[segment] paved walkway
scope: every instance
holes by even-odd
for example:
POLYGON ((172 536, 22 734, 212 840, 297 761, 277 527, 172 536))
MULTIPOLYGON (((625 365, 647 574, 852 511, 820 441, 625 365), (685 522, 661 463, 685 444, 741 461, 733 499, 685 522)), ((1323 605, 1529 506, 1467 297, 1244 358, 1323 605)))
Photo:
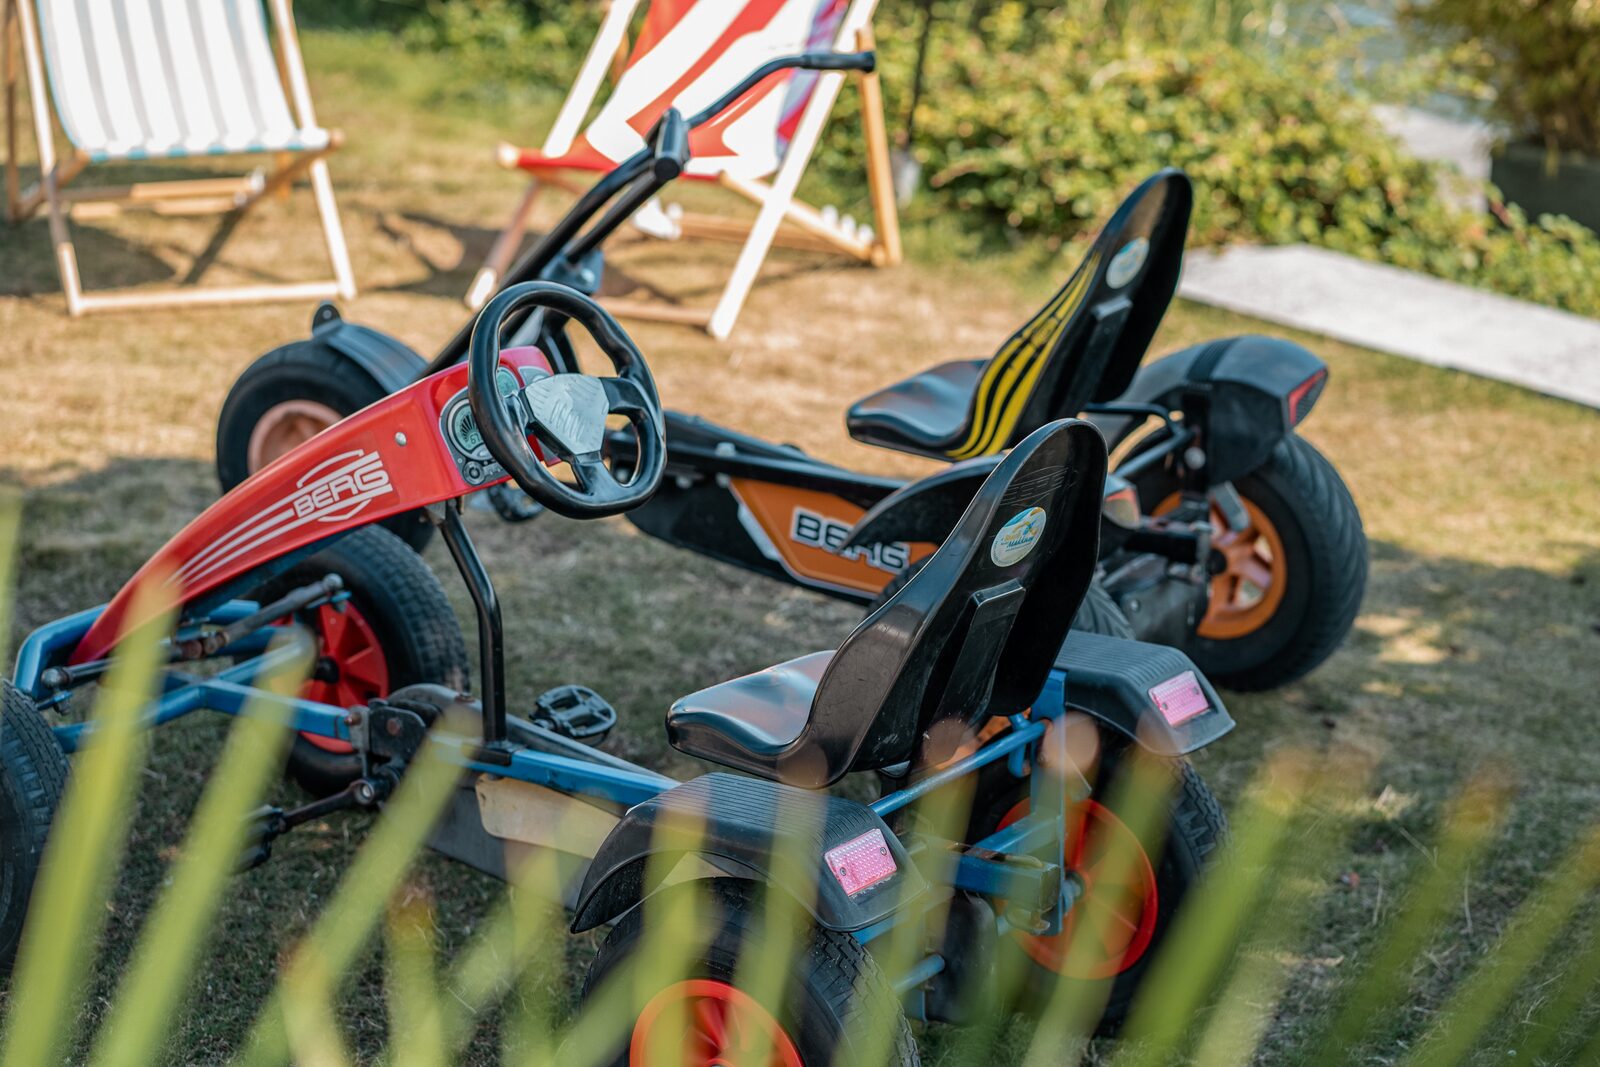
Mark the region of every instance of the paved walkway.
POLYGON ((1189 299, 1365 347, 1520 385, 1536 391, 1600 409, 1600 321, 1309 246, 1242 247, 1188 254, 1179 294, 1189 299))

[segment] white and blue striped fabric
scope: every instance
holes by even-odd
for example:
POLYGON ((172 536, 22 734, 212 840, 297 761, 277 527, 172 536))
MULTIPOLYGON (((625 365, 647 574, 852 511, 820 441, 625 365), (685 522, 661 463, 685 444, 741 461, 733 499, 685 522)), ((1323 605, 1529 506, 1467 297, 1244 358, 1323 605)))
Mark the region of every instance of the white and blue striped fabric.
POLYGON ((280 80, 259 0, 37 0, 48 75, 62 125, 70 141, 94 162, 277 151, 315 151, 329 145, 327 130, 300 127, 293 117, 280 80))

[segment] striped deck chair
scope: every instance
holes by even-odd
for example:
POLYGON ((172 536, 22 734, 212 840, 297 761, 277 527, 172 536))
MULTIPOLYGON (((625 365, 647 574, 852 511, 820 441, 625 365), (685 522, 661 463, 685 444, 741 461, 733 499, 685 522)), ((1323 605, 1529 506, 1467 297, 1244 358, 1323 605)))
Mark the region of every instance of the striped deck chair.
POLYGON ((45 208, 69 313, 130 307, 355 296, 354 281, 324 157, 339 146, 340 135, 317 125, 288 0, 269 0, 276 34, 271 37, 260 0, 0 0, 0 53, 8 132, 6 178, 8 214, 17 223, 45 208), (133 206, 172 214, 226 212, 235 217, 270 194, 285 196, 300 177, 308 175, 318 207, 334 278, 326 282, 84 293, 67 221, 70 214, 108 214, 133 206), (100 163, 265 154, 272 164, 243 178, 211 178, 98 187, 66 187, 87 167, 100 163), (21 189, 18 166, 17 43, 28 82, 41 179, 21 189), (56 122, 72 150, 58 159, 54 143, 56 122))
MULTIPOLYGON (((644 135, 670 105, 689 115, 711 102, 760 64, 775 57, 807 51, 871 48, 870 19, 877 0, 649 0, 638 38, 629 49, 626 34, 642 0, 612 0, 579 74, 541 150, 499 146, 499 163, 533 175, 527 190, 465 298, 474 309, 488 300, 517 252, 542 184, 574 190, 564 173, 608 171, 644 146, 644 135), (609 99, 583 126, 609 68, 615 84, 609 99)), ((608 301, 614 313, 701 325, 718 338, 727 337, 768 251, 774 243, 841 252, 874 264, 899 262, 900 249, 879 83, 875 74, 864 75, 860 87, 876 230, 857 227, 797 200, 794 193, 841 87, 844 74, 794 71, 777 74, 717 119, 692 133, 688 177, 716 181, 759 206, 755 222, 667 212, 659 205, 646 206, 653 223, 640 228, 657 235, 743 241, 744 248, 717 305, 709 312, 672 306, 608 301)))

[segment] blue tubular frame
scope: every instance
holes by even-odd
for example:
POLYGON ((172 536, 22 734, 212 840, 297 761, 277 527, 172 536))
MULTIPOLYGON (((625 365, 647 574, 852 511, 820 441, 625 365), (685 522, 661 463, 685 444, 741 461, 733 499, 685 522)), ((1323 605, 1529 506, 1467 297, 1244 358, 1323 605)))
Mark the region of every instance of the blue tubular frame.
MULTIPOLYGON (((1064 714, 1064 674, 1054 670, 1029 715, 1012 716, 1009 729, 973 752, 869 805, 880 818, 899 812, 933 792, 993 764, 1007 760, 1013 775, 1030 780, 1030 814, 976 842, 972 849, 1031 855, 1064 867, 1064 791, 1053 774, 1029 773, 1049 735, 1048 723, 1064 714)), ((246 659, 207 678, 169 667, 163 675, 162 691, 141 716, 144 727, 156 727, 203 709, 238 716, 254 702, 269 702, 286 709, 294 730, 350 742, 352 738, 347 709, 296 697, 277 696, 252 684, 258 676, 306 655, 309 633, 301 626, 268 626, 224 649, 224 655, 246 659), (292 639, 273 645, 287 631, 292 639)), ((584 797, 632 807, 680 784, 677 780, 639 766, 622 767, 524 748, 509 752, 509 763, 483 761, 480 738, 438 736, 450 759, 468 770, 489 773, 584 797)), ((104 609, 104 605, 49 623, 30 634, 19 647, 13 682, 45 707, 60 701, 64 695, 50 692, 41 682, 45 669, 79 641, 104 609)), ((981 856, 962 854, 946 882, 927 895, 925 906, 900 912, 853 935, 863 944, 877 940, 905 921, 918 921, 927 909, 960 890, 995 899, 1006 897, 1006 868, 981 856)), ((946 966, 942 956, 923 956, 895 983, 915 1015, 920 1015, 918 989, 946 966)), ((1045 917, 1046 933, 1056 933, 1082 888, 1075 879, 1064 876, 1060 903, 1045 917)), ((88 722, 54 726, 56 740, 67 753, 77 750, 94 728, 88 722)), ((205 622, 225 625, 251 615, 259 606, 251 601, 232 601, 217 608, 205 622)), ((1011 926, 1000 916, 1001 934, 1011 926)))

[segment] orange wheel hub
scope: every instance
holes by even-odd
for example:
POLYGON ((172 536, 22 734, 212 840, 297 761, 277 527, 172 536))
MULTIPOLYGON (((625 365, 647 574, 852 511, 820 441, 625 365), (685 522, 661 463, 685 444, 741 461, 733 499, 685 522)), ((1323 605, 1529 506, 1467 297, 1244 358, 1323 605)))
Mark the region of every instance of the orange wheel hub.
MULTIPOLYGON (((1153 939, 1159 913, 1159 895, 1154 869, 1139 837, 1104 806, 1091 798, 1067 811, 1066 868, 1083 883, 1083 889, 1056 935, 1020 935, 1021 948, 1040 966, 1063 977, 1084 980, 1108 979, 1129 970, 1144 956, 1153 939), (1074 934, 1081 922, 1088 922, 1089 942, 1073 946, 1074 934)), ((1030 808, 1025 798, 1007 812, 996 829, 1002 829, 1022 818, 1030 808)))
POLYGON ((253 428, 247 448, 247 469, 253 473, 340 421, 343 417, 329 406, 311 400, 292 400, 275 405, 262 415, 253 428))
POLYGON ((669 1064, 679 1067, 804 1067, 798 1049, 777 1019, 749 995, 721 980, 693 979, 667 986, 648 1001, 636 1021, 630 1043, 629 1063, 635 1067, 669 1064))
MULTIPOLYGON (((1274 525, 1251 500, 1240 497, 1247 519, 1244 529, 1230 529, 1221 511, 1212 505, 1209 520, 1216 531, 1211 547, 1223 557, 1225 568, 1211 579, 1209 608, 1197 629, 1198 636, 1214 640, 1238 639, 1257 631, 1271 619, 1282 603, 1287 584, 1287 564, 1283 542, 1274 525)), ((1157 516, 1173 511, 1181 501, 1181 494, 1175 493, 1166 498, 1153 512, 1157 516)))

